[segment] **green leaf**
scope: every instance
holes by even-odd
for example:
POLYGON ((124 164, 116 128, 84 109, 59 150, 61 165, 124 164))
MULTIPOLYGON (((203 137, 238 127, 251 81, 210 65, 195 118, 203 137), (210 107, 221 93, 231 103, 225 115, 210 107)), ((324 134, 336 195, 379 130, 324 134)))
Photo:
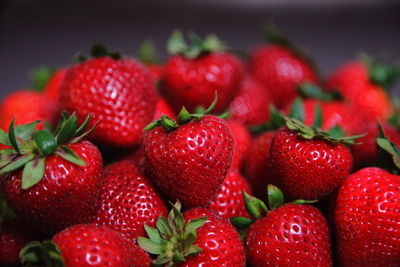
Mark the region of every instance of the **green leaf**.
POLYGON ((178 123, 180 124, 184 124, 189 122, 192 118, 191 114, 189 113, 187 109, 183 106, 178 115, 178 123))
POLYGON ((23 266, 30 267, 35 266, 58 267, 66 267, 59 248, 55 242, 46 240, 42 242, 33 241, 28 243, 21 249, 20 254, 20 259, 23 266))
MULTIPOLYGON (((75 136, 69 143, 73 144, 78 142, 85 138, 88 135, 92 132, 94 131, 94 130, 97 126, 100 121, 99 121, 95 122, 95 123, 92 128, 91 128, 87 131, 82 133, 81 135, 77 136, 76 135, 78 134, 75 134, 76 138, 75 136)), ((79 130, 78 128, 78 130, 77 133, 79 130)))
POLYGON ((183 231, 184 225, 184 219, 182 214, 180 210, 181 209, 181 205, 179 201, 176 201, 178 202, 174 205, 172 205, 172 209, 174 216, 175 225, 176 225, 178 230, 181 231, 183 231))
POLYGON ((156 228, 148 226, 146 223, 144 226, 146 232, 148 236, 153 242, 160 243, 162 239, 159 232, 156 228))
POLYGON ((160 62, 154 43, 154 42, 149 39, 147 39, 143 41, 138 50, 138 58, 141 62, 152 65, 157 64, 161 63, 160 62))
POLYGON ((273 185, 268 185, 268 200, 269 206, 271 210, 275 209, 283 205, 284 203, 284 196, 282 191, 277 187, 273 185))
POLYGON ((289 113, 289 117, 295 119, 299 120, 300 122, 304 122, 305 116, 305 112, 303 102, 301 98, 296 98, 292 105, 289 113))
POLYGON ((84 133, 89 124, 89 123, 93 116, 89 114, 85 119, 85 120, 81 125, 76 131, 74 135, 74 136, 78 136, 84 133))
POLYGON ((211 52, 214 51, 223 51, 228 49, 228 46, 218 38, 218 36, 214 34, 210 34, 208 35, 207 35, 201 45, 202 45, 202 50, 211 52))
POLYGON ((160 244, 150 240, 150 239, 142 237, 138 237, 137 240, 138 244, 142 249, 151 254, 157 255, 163 253, 163 250, 161 245, 160 244))
POLYGON ((242 191, 246 207, 247 210, 251 216, 257 219, 264 217, 269 211, 267 207, 264 202, 259 199, 247 194, 244 190, 242 191))
POLYGON ((43 91, 43 90, 50 79, 56 70, 55 69, 55 68, 44 67, 41 67, 34 69, 31 74, 31 75, 33 82, 31 86, 31 88, 32 88, 38 91, 43 91))
POLYGON ((322 101, 330 101, 334 100, 334 97, 328 93, 324 92, 321 88, 314 84, 309 82, 305 82, 303 83, 302 83, 298 86, 297 90, 302 97, 309 98, 318 99, 322 101))
POLYGON ((295 200, 289 203, 293 204, 311 204, 316 203, 319 201, 317 200, 309 200, 297 199, 299 200, 295 200))
POLYGON ((380 138, 380 137, 376 139, 378 146, 391 155, 391 156, 396 167, 400 169, 400 149, 393 143, 388 139, 386 138, 380 138))
POLYGON ((0 150, 0 169, 4 167, 10 163, 11 163, 14 158, 18 156, 18 154, 15 154, 15 153, 14 149, 6 149, 8 148, 0 150))
POLYGON ((218 93, 219 92, 215 91, 213 103, 212 101, 211 105, 202 113, 205 114, 209 114, 215 107, 218 101, 218 93))
POLYGON ((58 145, 63 144, 69 139, 74 136, 78 126, 77 123, 77 119, 75 114, 72 114, 63 124, 61 127, 59 132, 56 137, 57 143, 58 145))
POLYGON ((314 127, 321 128, 323 123, 323 116, 321 108, 321 105, 318 103, 315 108, 315 112, 314 127))
POLYGON ((197 234, 196 230, 193 230, 189 232, 187 231, 185 232, 184 239, 184 247, 187 248, 191 246, 196 240, 197 238, 197 234))
POLYGON ((4 130, 0 129, 0 143, 7 146, 12 146, 11 142, 10 144, 8 133, 7 134, 4 130))
POLYGON ((23 154, 25 155, 20 155, 14 158, 13 159, 11 162, 0 170, 0 175, 3 175, 14 171, 22 167, 29 162, 35 158, 35 155, 33 154, 23 154))
POLYGON ((236 228, 241 229, 248 229, 254 222, 254 220, 248 218, 242 217, 232 217, 231 216, 230 221, 236 228))
POLYGON ((344 136, 345 134, 344 132, 339 125, 336 125, 334 126, 327 131, 327 133, 333 137, 338 138, 340 138, 344 136))
POLYGON ((206 223, 207 219, 207 217, 201 217, 199 218, 193 219, 188 221, 185 227, 185 231, 190 231, 195 230, 201 227, 206 223))
POLYGON ((23 170, 22 177, 22 189, 26 190, 30 188, 40 182, 44 175, 45 171, 45 158, 43 157, 37 157, 26 164, 23 170))
POLYGON ((190 247, 185 254, 187 254, 184 256, 188 257, 191 256, 196 255, 202 252, 202 249, 199 247, 195 245, 194 245, 190 246, 190 247))
POLYGON ((72 149, 65 145, 62 145, 57 148, 55 152, 57 155, 70 162, 80 166, 84 167, 87 165, 85 161, 76 154, 72 149))
POLYGON ((57 142, 51 133, 47 131, 43 130, 40 130, 36 133, 35 138, 35 143, 37 147, 43 156, 48 156, 55 152, 55 151, 57 147, 57 142))
POLYGON ((168 237, 172 235, 172 232, 169 226, 167 219, 160 215, 156 223, 156 226, 159 231, 164 238, 168 237))
POLYGON ((9 129, 8 137, 10 142, 12 146, 18 154, 21 154, 19 148, 18 141, 16 137, 15 130, 15 121, 16 119, 14 118, 11 123, 9 129))
MULTIPOLYGON (((156 127, 161 125, 161 119, 157 119, 159 120, 156 120, 148 124, 144 129, 144 131, 148 131, 154 129, 156 127)), ((164 116, 163 114, 162 116, 164 116)))
POLYGON ((177 30, 174 30, 167 42, 167 52, 172 55, 184 53, 188 48, 188 46, 181 31, 177 30))
POLYGON ((173 258, 174 263, 181 263, 185 262, 185 258, 182 254, 177 251, 177 252, 174 253, 173 258))
POLYGON ((15 127, 15 135, 20 139, 24 141, 32 140, 33 134, 37 126, 40 122, 40 120, 38 120, 31 123, 26 124, 22 125, 19 125, 15 127))
POLYGON ((178 127, 175 121, 168 116, 164 115, 162 115, 160 122, 160 124, 163 128, 165 130, 168 132, 170 132, 174 130, 178 127))

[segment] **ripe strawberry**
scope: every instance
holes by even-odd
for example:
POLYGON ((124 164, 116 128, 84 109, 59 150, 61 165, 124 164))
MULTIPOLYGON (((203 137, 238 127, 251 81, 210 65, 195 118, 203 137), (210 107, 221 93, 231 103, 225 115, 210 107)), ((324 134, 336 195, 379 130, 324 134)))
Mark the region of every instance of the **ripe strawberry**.
POLYGON ((366 63, 359 61, 354 61, 346 64, 341 67, 335 72, 331 76, 328 80, 327 85, 328 88, 339 90, 346 100, 350 102, 364 117, 370 121, 374 122, 378 119, 385 121, 390 116, 393 111, 393 107, 387 94, 383 89, 383 85, 387 85, 387 83, 374 78, 374 76, 376 65, 366 63))
POLYGON ((67 68, 61 68, 54 73, 47 82, 43 90, 44 94, 45 94, 52 99, 56 101, 60 101, 60 88, 65 76, 67 72, 67 68))
POLYGON ((94 58, 80 63, 69 68, 65 77, 61 90, 61 102, 63 107, 70 112, 76 112, 79 122, 83 122, 86 117, 91 114, 95 120, 99 121, 98 127, 93 132, 90 137, 93 141, 112 146, 132 146, 139 143, 142 137, 143 128, 151 121, 155 109, 156 99, 156 94, 154 86, 149 75, 138 62, 132 59, 123 58, 117 53, 110 53, 101 45, 93 46, 92 55, 94 58))
MULTIPOLYGON (((59 110, 59 104, 42 93, 25 90, 21 90, 10 94, 3 100, 0 106, 0 129, 7 130, 12 120, 16 117, 16 125, 20 125, 30 123, 39 120, 53 124, 57 122, 57 118, 59 110)), ((43 123, 40 123, 38 127, 40 130, 44 127, 43 123)))
POLYGON ((327 222, 321 213, 317 208, 307 205, 300 205, 309 201, 299 200, 292 203, 284 204, 283 194, 276 186, 268 185, 268 194, 269 210, 264 202, 243 192, 247 209, 256 220, 255 222, 250 219, 237 217, 230 220, 240 229, 249 227, 245 239, 245 244, 248 263, 252 266, 321 266, 332 266, 332 253, 330 247, 330 237, 327 222))
POLYGON ((271 183, 274 183, 282 189, 290 200, 299 198, 308 199, 319 199, 328 194, 340 186, 349 174, 352 167, 352 157, 350 151, 343 143, 352 144, 357 136, 349 137, 336 137, 315 127, 309 127, 298 121, 293 119, 285 118, 287 126, 276 132, 273 138, 270 149, 270 169, 271 183))
POLYGON ((261 134, 252 140, 248 150, 244 168, 245 170, 245 176, 250 183, 256 196, 260 197, 264 197, 266 194, 265 187, 266 189, 268 183, 271 179, 269 169, 269 152, 271 144, 272 139, 275 134, 275 131, 270 131, 261 134))
POLYGON ((176 115, 169 104, 164 98, 160 97, 159 97, 156 103, 154 115, 153 116, 153 120, 154 120, 158 119, 163 115, 169 116, 170 118, 175 119, 176 117, 176 115))
POLYGON ((180 211, 181 205, 177 202, 168 216, 168 220, 161 215, 157 223, 157 229, 147 226, 146 229, 149 239, 142 237, 138 237, 138 242, 141 248, 152 254, 158 255, 157 259, 152 262, 156 264, 164 264, 167 266, 174 266, 178 264, 183 267, 196 266, 230 266, 234 267, 245 266, 245 256, 243 246, 238 234, 234 228, 230 223, 204 208, 197 208, 186 211, 183 215, 180 211))
POLYGON ((226 122, 218 117, 210 115, 206 115, 212 108, 216 101, 202 114, 189 114, 185 108, 182 109, 178 117, 179 126, 175 121, 170 118, 165 116, 146 127, 146 132, 143 143, 145 153, 153 179, 160 190, 172 201, 180 199, 185 207, 189 208, 207 205, 219 191, 222 183, 226 175, 231 163, 233 151, 233 139, 228 126, 226 122))
POLYGON ((379 266, 392 267, 399 266, 400 252, 400 232, 398 231, 400 222, 399 216, 400 190, 400 177, 389 173, 382 169, 369 167, 362 169, 348 177, 339 192, 336 204, 335 218, 338 253, 340 266, 347 267, 367 266, 372 267, 379 266))
POLYGON ((126 239, 116 232, 104 226, 79 224, 66 229, 58 233, 54 236, 52 241, 45 241, 42 243, 36 242, 32 242, 26 245, 21 251, 21 261, 24 266, 61 266, 72 267, 95 266, 109 266, 130 267, 134 266, 147 267, 151 267, 151 260, 148 254, 146 253, 136 245, 126 239))
POLYGON ((14 211, 33 226, 41 229, 46 233, 53 233, 71 225, 85 221, 86 217, 92 214, 99 194, 102 165, 102 159, 99 150, 89 141, 81 140, 91 131, 85 132, 89 119, 78 129, 77 118, 73 115, 69 117, 63 112, 63 119, 54 134, 44 130, 34 131, 38 122, 19 126, 15 128, 12 122, 9 134, 1 137, 1 143, 14 147, 11 149, 2 149, 0 170, 5 198, 14 211))
POLYGON ((140 46, 138 50, 138 58, 142 64, 143 63, 146 66, 155 84, 158 84, 162 79, 164 71, 164 66, 159 58, 159 57, 154 44, 151 40, 145 40, 140 46))
POLYGON ((234 139, 234 148, 231 166, 231 169, 236 169, 240 170, 241 167, 245 158, 248 148, 250 144, 251 138, 249 133, 243 124, 238 123, 233 121, 228 121, 228 125, 231 131, 233 139, 234 139))
POLYGON ((312 65, 309 60, 305 57, 303 52, 297 48, 285 37, 276 29, 270 27, 266 33, 268 38, 272 43, 272 45, 265 45, 258 48, 252 52, 249 65, 250 73, 260 82, 265 86, 274 103, 278 107, 284 107, 286 103, 290 102, 297 96, 296 87, 301 83, 306 81, 317 82, 317 75, 313 69, 312 65))
POLYGON ((184 105, 189 111, 193 111, 197 106, 209 106, 212 102, 216 91, 217 91, 219 100, 215 108, 215 112, 224 112, 237 92, 244 73, 241 61, 231 53, 223 52, 225 48, 215 36, 211 35, 207 36, 204 41, 196 37, 192 36, 193 45, 188 46, 180 32, 174 32, 170 39, 168 45, 169 51, 172 55, 166 63, 164 77, 164 83, 162 88, 162 92, 172 105, 177 112, 184 105))
POLYGON ((238 216, 247 217, 249 216, 245 208, 244 201, 242 195, 243 190, 247 192, 251 193, 250 183, 236 170, 230 170, 225 178, 220 191, 214 198, 208 206, 208 210, 212 211, 224 218, 228 219, 231 217, 238 216))
POLYGON ((136 241, 136 237, 146 234, 143 228, 144 224, 154 226, 159 215, 167 215, 167 209, 161 198, 146 177, 141 174, 133 163, 129 161, 121 161, 108 166, 104 170, 102 182, 102 188, 98 205, 99 207, 93 219, 93 223, 106 226, 120 233, 127 238, 136 241))
MULTIPOLYGON (((377 160, 378 156, 378 150, 377 146, 376 139, 379 135, 379 130, 378 126, 376 122, 372 123, 367 123, 363 125, 362 131, 367 134, 361 138, 357 141, 361 144, 351 147, 351 151, 354 159, 354 166, 370 166, 377 160)), ((383 128, 385 132, 390 139, 394 143, 398 146, 400 146, 400 135, 399 131, 395 128, 388 124, 383 124, 383 128)))
POLYGON ((244 78, 241 84, 240 90, 233 100, 230 105, 230 111, 232 120, 242 123, 246 125, 255 125, 263 123, 269 120, 269 105, 271 104, 271 100, 266 89, 259 82, 249 75, 244 78))

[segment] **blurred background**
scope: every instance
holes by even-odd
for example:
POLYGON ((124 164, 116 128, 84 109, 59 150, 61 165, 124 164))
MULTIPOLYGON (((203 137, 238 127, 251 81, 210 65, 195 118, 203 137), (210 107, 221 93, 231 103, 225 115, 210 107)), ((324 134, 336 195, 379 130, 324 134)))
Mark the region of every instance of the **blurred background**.
POLYGON ((297 43, 305 46, 316 60, 323 73, 327 74, 345 61, 353 58, 362 51, 375 55, 384 53, 394 59, 400 59, 400 1, 393 0, 210 0, 58 0, 0 0, 0 97, 11 91, 30 86, 29 71, 38 66, 62 66, 70 63, 77 51, 87 52, 92 44, 97 41, 105 43, 112 49, 120 49, 127 54, 134 55, 141 41, 146 38, 153 39, 161 53, 165 56, 165 42, 173 29, 193 30, 201 35, 211 32, 216 33, 232 47, 248 50, 263 42, 262 25, 268 21, 272 21, 297 43))

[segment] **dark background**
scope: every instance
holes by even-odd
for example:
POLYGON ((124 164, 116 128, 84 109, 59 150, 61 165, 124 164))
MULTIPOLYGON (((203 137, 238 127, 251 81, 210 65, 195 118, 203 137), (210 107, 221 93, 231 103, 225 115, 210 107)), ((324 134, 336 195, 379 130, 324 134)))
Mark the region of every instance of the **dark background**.
POLYGON ((193 30, 200 34, 211 32, 216 33, 233 47, 247 50, 262 42, 261 25, 265 22, 271 20, 296 42, 308 48, 325 74, 333 70, 340 64, 355 57, 359 52, 364 51, 375 55, 385 53, 393 59, 400 59, 400 1, 388 0, 327 0, 323 1, 313 0, 218 0, 194 0, 190 1, 150 0, 146 1, 124 0, 0 0, 0 97, 11 91, 27 87, 30 83, 29 73, 31 69, 39 65, 60 66, 70 63, 75 53, 79 51, 86 52, 95 41, 102 41, 113 49, 119 49, 133 56, 139 44, 144 38, 149 37, 155 40, 159 49, 164 53, 165 40, 173 29, 193 30))

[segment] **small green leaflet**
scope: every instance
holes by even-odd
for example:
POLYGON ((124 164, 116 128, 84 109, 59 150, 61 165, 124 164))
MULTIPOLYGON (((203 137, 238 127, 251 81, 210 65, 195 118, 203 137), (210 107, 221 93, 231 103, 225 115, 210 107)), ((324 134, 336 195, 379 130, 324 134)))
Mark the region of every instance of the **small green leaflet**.
POLYGON ((31 161, 26 164, 23 170, 22 177, 22 189, 26 190, 30 188, 40 182, 44 175, 45 169, 45 158, 43 157, 37 157, 31 161))
POLYGON ((78 165, 83 167, 86 166, 86 162, 75 153, 72 149, 65 145, 61 145, 56 149, 55 153, 59 156, 70 162, 78 165))

